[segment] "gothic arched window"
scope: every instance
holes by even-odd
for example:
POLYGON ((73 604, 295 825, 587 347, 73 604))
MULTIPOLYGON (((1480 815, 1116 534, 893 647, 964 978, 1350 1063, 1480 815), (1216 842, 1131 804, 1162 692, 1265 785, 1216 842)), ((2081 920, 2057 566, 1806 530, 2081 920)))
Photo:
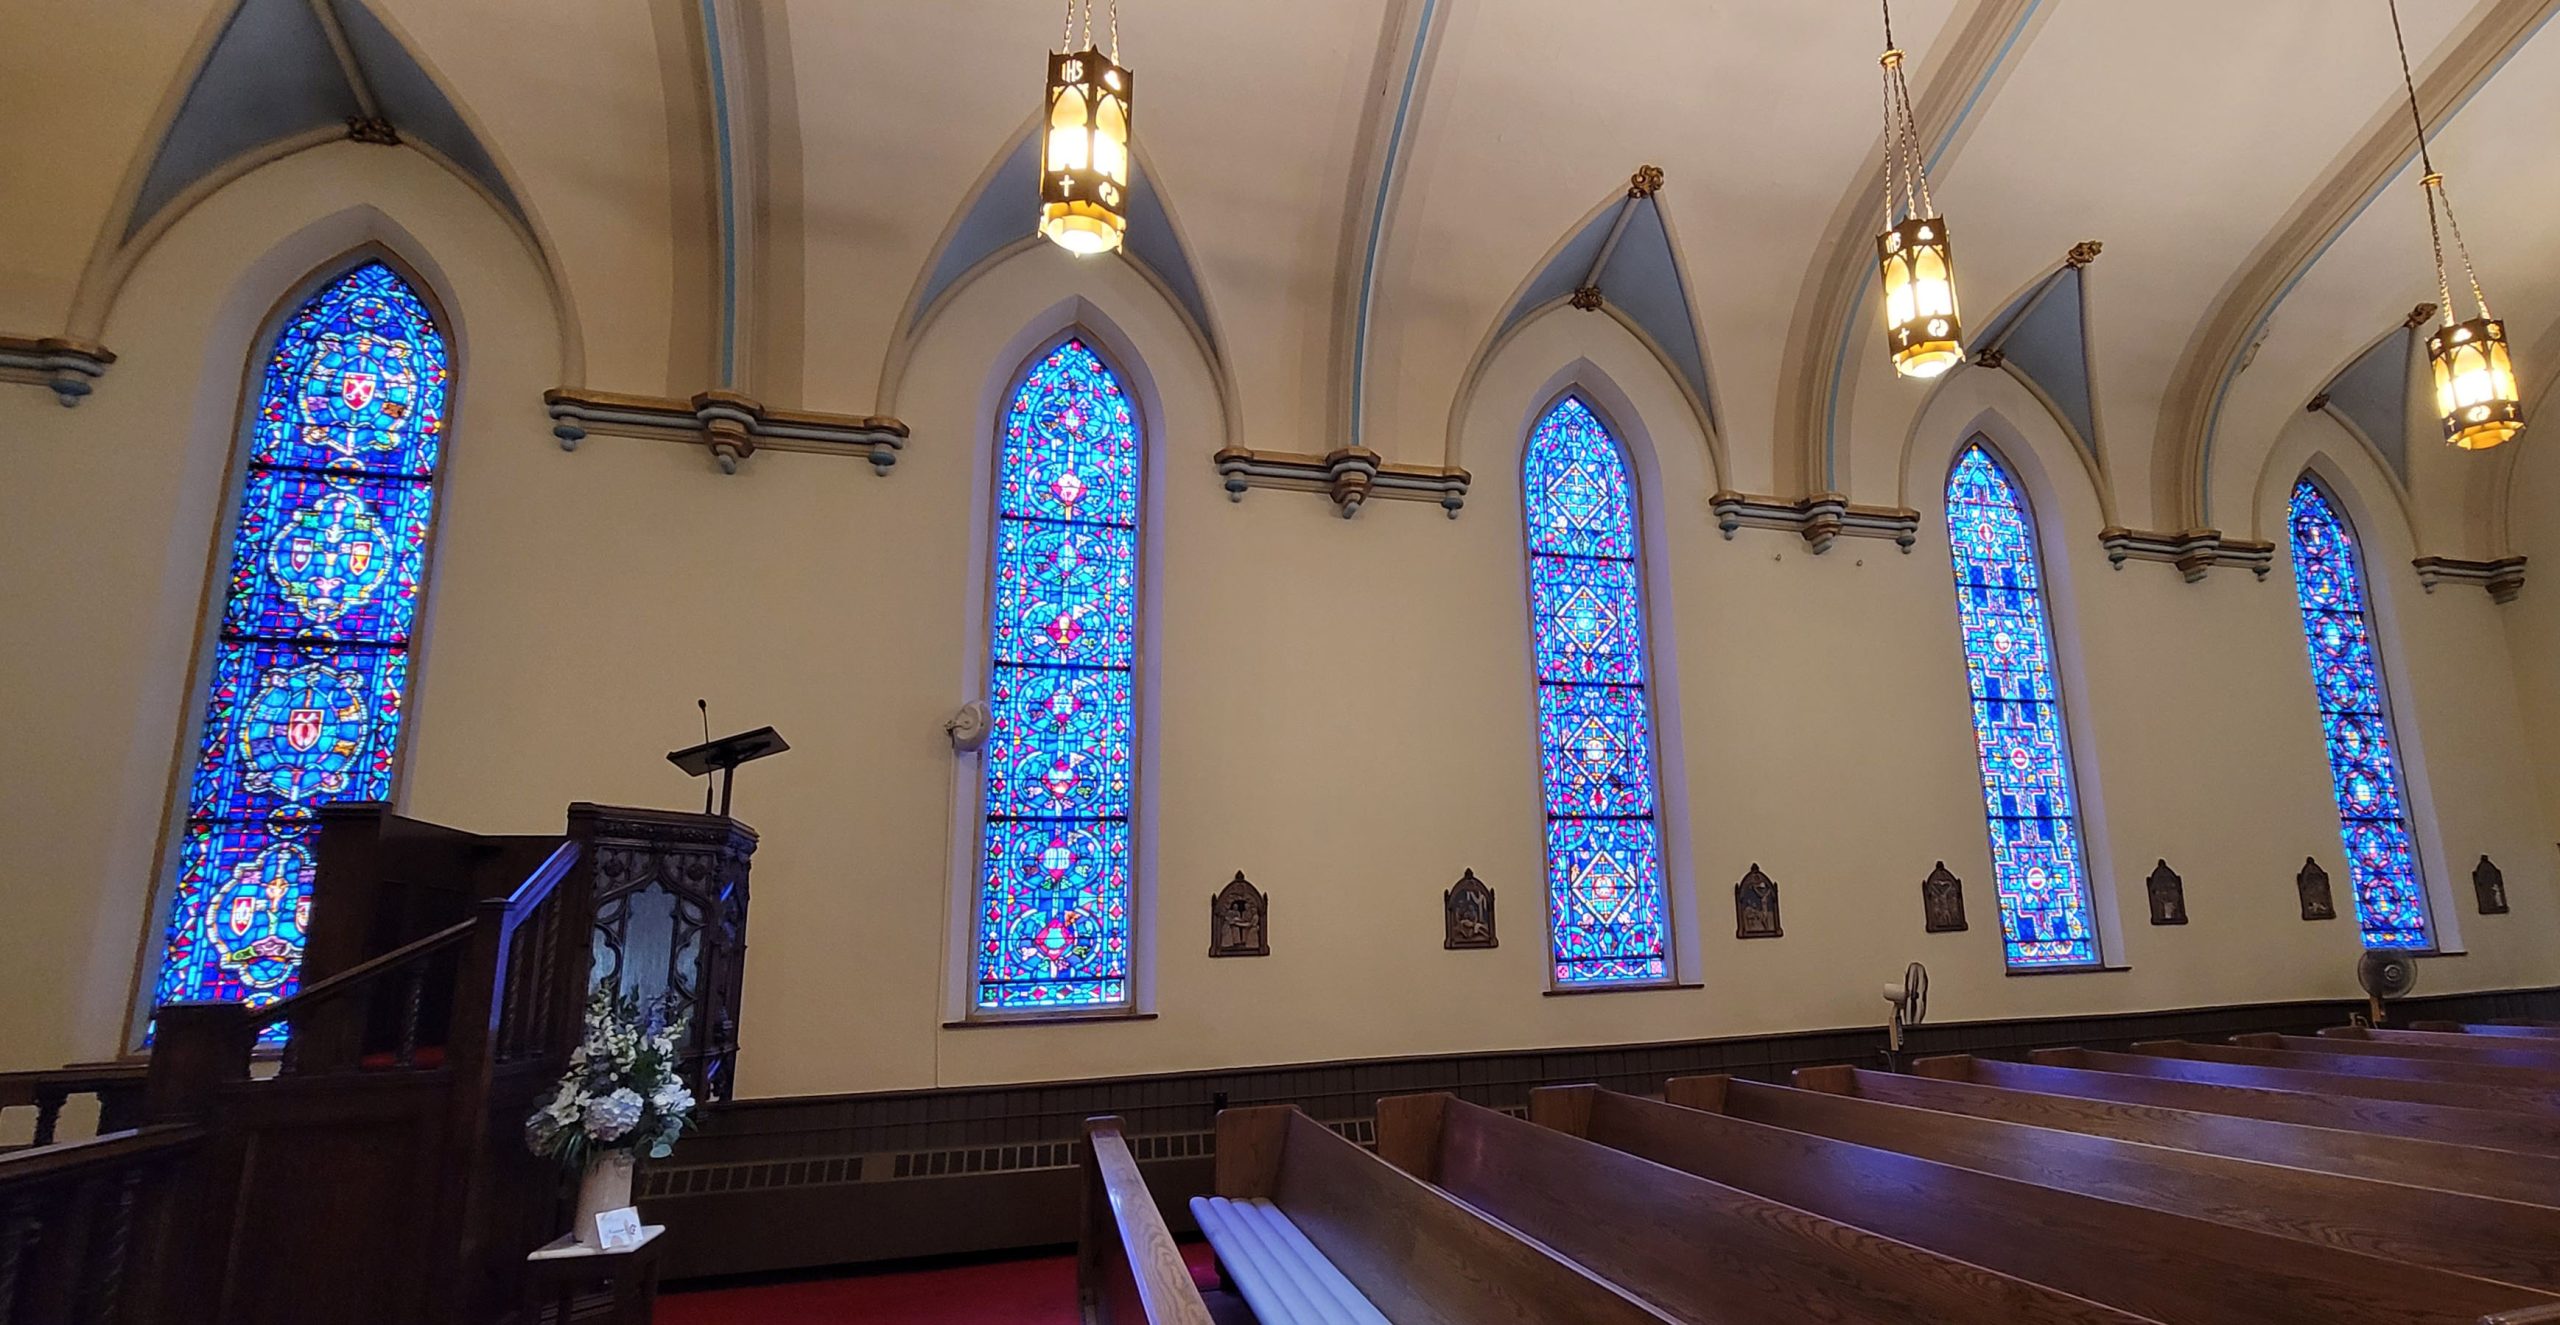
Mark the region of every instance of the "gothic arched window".
POLYGON ((973 1007, 987 1013, 1114 1009, 1132 1005, 1131 955, 1142 442, 1136 408, 1117 375, 1085 341, 1070 337, 1033 362, 1004 414, 996 481, 989 684, 991 728, 983 753, 983 800, 973 951, 973 1007))
POLYGON ((2298 597, 2359 925, 2367 948, 2430 948, 2426 897, 2413 837, 2361 563, 2352 532, 2322 487, 2307 475, 2296 483, 2289 501, 2290 544, 2298 597))
POLYGON ((1947 486, 1947 513, 1962 633, 2007 964, 2014 969, 2095 966, 2101 959, 2082 842, 2066 714, 2063 710, 2032 514, 2023 492, 1986 444, 1976 441, 1961 451, 1947 486))
POLYGON ((1537 423, 1524 460, 1524 497, 1546 829, 1547 880, 1554 982, 1558 987, 1665 981, 1670 978, 1670 920, 1660 828, 1637 500, 1625 452, 1600 417, 1579 397, 1567 395, 1537 423))
POLYGON ((185 800, 174 901, 154 1001, 275 1002, 296 990, 309 908, 316 809, 335 800, 389 800, 397 767, 416 613, 425 577, 449 387, 446 342, 427 306, 391 266, 370 260, 326 284, 284 320, 265 365, 246 438, 245 475, 234 512, 226 588, 206 676, 199 752, 185 800))

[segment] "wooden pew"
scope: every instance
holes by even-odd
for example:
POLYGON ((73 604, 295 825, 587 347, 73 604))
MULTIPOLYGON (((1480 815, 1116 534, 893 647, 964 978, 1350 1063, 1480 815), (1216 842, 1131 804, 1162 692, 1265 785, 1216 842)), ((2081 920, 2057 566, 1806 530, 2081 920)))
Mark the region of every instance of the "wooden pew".
POLYGON ((2039 1093, 1846 1067, 1797 1069, 1792 1080, 1798 1087, 1865 1099, 2293 1167, 2541 1205, 2560 1203, 2560 1159, 2491 1149, 2175 1109, 2039 1093))
POLYGON ((1229 1109, 1218 1116, 1215 1193, 1234 1200, 1269 1199, 1354 1286, 1397 1325, 1654 1325, 1677 1321, 1549 1250, 1387 1163, 1286 1105, 1229 1109))
POLYGON ((1083 1196, 1078 1263, 1079 1296, 1087 1325, 1212 1325, 1213 1319, 1125 1141, 1119 1117, 1095 1117, 1085 1123, 1086 1146, 1081 1161, 1083 1196))
MULTIPOLYGON (((2339 1027, 2322 1030, 2311 1042, 2314 1052, 2350 1051, 2510 1066, 2560 1074, 2560 1041, 2536 1041, 2449 1033, 2355 1027, 2339 1027)), ((2256 1037, 2238 1037, 2237 1042, 2248 1042, 2256 1037)), ((2303 1047, 2296 1043, 2270 1047, 2303 1047)), ((2283 1037, 2292 1042, 2302 1037, 2283 1037)))
POLYGON ((1745 1081, 1691 1078, 1672 1081, 1665 1095, 1674 1102, 1715 1109, 1726 1114, 2108 1199, 2473 1276, 2547 1293, 2560 1292, 2560 1209, 2257 1163, 1745 1081))
POLYGON ((2528 1113, 2560 1119, 2560 1110, 2536 1101, 2511 1099, 2505 1092, 2430 1081, 2400 1080, 2306 1068, 2267 1066, 2269 1060, 2285 1057, 2269 1051, 2239 1050, 2223 1046, 2183 1046, 2188 1049, 2219 1049, 2230 1057, 2192 1056, 2167 1052, 2115 1053, 2074 1048, 2030 1051, 2030 1062, 2197 1082, 2528 1113))
POLYGON ((2135 1322, 2147 1319, 1797 1209, 1444 1095, 1385 1098, 1379 1108, 1379 1156, 1530 1236, 1686 1322, 1787 1325, 1810 1320, 1846 1322, 2135 1322))
POLYGON ((2537 1040, 2560 1040, 2560 1026, 2528 1023, 2472 1023, 2432 1020, 2419 1020, 2409 1024, 2412 1030, 2458 1033, 2537 1040))
POLYGON ((2234 1045, 2202 1045, 2179 1041, 2138 1042, 2131 1047, 2137 1055, 2167 1056, 2321 1072, 2352 1077, 2459 1086, 2477 1093, 2476 1103, 2484 1107, 2526 1107, 2560 1111, 2560 1076, 2512 1068, 2472 1065, 2347 1052, 2319 1053, 2303 1050, 2234 1045))
POLYGON ((2181 1325, 2265 1325, 2270 1322, 2464 1321, 2547 1298, 2503 1285, 2078 1194, 1916 1157, 1585 1086, 1533 1091, 1530 1114, 1539 1123, 1755 1195, 2117 1308, 2181 1325))
POLYGON ((2014 1063, 1965 1055, 1921 1059, 1911 1066, 1915 1075, 2047 1094, 2228 1115, 2353 1132, 2422 1139, 2542 1156, 2560 1157, 2560 1122, 2518 1113, 2418 1102, 2202 1082, 2042 1063, 2014 1063))

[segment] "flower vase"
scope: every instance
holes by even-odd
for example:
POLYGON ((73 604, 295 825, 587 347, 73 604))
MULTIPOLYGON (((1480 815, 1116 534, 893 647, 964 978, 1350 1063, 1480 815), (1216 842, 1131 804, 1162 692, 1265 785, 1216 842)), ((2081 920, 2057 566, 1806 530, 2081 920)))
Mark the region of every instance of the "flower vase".
POLYGON ((577 1243, 592 1248, 599 1246, 595 1216, 631 1205, 635 1154, 627 1148, 602 1152, 590 1160, 582 1173, 572 1233, 577 1243))

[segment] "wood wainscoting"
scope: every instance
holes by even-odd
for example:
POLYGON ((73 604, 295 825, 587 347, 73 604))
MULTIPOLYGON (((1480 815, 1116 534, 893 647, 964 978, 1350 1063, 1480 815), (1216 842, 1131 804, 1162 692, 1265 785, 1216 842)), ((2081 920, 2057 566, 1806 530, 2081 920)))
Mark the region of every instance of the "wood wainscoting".
MULTIPOLYGON (((734 1101, 712 1107, 672 1162, 642 1166, 638 1196, 650 1221, 668 1224, 668 1277, 695 1278, 1066 1245, 1075 1241, 1083 1192, 1079 1169, 1086 1118, 1115 1114, 1173 1229, 1192 1232, 1186 1197, 1211 1190, 1219 1108, 1290 1104, 1361 1144, 1373 1143, 1379 1098, 1443 1090, 1471 1103, 1518 1115, 1535 1087, 1588 1083, 1631 1094, 1656 1095, 1669 1077, 1720 1074, 1780 1083, 1797 1067, 1880 1064, 1885 1032, 1874 1027, 1670 1043, 1370 1060, 1006 1086, 734 1101)), ((2320 1000, 2066 1018, 1955 1023, 1916 1028, 1906 1036, 1906 1059, 1956 1053, 2008 1059, 2049 1047, 2123 1048, 2140 1041, 2263 1033, 2311 1034, 2363 1011, 2362 1002, 2320 1000)), ((2505 1018, 2560 1019, 2560 987, 2418 997, 2392 1004, 2395 1025, 2418 1019, 2476 1022, 2505 1018)))

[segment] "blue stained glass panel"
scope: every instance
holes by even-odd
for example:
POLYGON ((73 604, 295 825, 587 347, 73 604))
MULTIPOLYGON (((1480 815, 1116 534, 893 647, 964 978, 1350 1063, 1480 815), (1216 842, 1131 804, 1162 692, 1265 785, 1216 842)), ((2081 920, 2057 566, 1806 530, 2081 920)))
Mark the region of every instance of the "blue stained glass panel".
POLYGON ((1967 446, 1950 472, 1947 512, 1960 618, 2007 963, 2013 968, 2092 966, 2100 960, 2077 811, 2068 733, 2055 678, 2054 657, 2032 520, 2022 492, 1986 446, 1967 446))
POLYGON ((1547 878, 1554 981, 1561 987, 1668 980, 1670 925, 1659 826, 1634 487, 1623 450, 1599 417, 1578 397, 1566 396, 1535 427, 1524 461, 1524 493, 1547 847, 1547 878))
POLYGON ((1111 368, 1083 341, 1070 338, 1034 363, 1006 410, 997 475, 991 615, 990 735, 983 749, 982 844, 973 959, 976 1008, 990 1012, 1076 1011, 1124 1006, 1130 1001, 1131 877, 1141 440, 1133 406, 1111 368))
POLYGON ((207 668, 202 727, 178 848, 178 874, 154 1002, 239 1001, 262 1007, 295 992, 308 919, 314 813, 330 801, 390 798, 397 763, 412 635, 425 572, 449 382, 444 339, 427 307, 391 267, 370 261, 331 281, 286 319, 261 377, 216 641, 207 668))
POLYGON ((2306 475, 2292 490, 2288 521, 2297 592, 2359 925, 2367 947, 2421 949, 2432 947, 2425 894, 2375 645, 2363 570, 2351 530, 2322 489, 2306 475))

